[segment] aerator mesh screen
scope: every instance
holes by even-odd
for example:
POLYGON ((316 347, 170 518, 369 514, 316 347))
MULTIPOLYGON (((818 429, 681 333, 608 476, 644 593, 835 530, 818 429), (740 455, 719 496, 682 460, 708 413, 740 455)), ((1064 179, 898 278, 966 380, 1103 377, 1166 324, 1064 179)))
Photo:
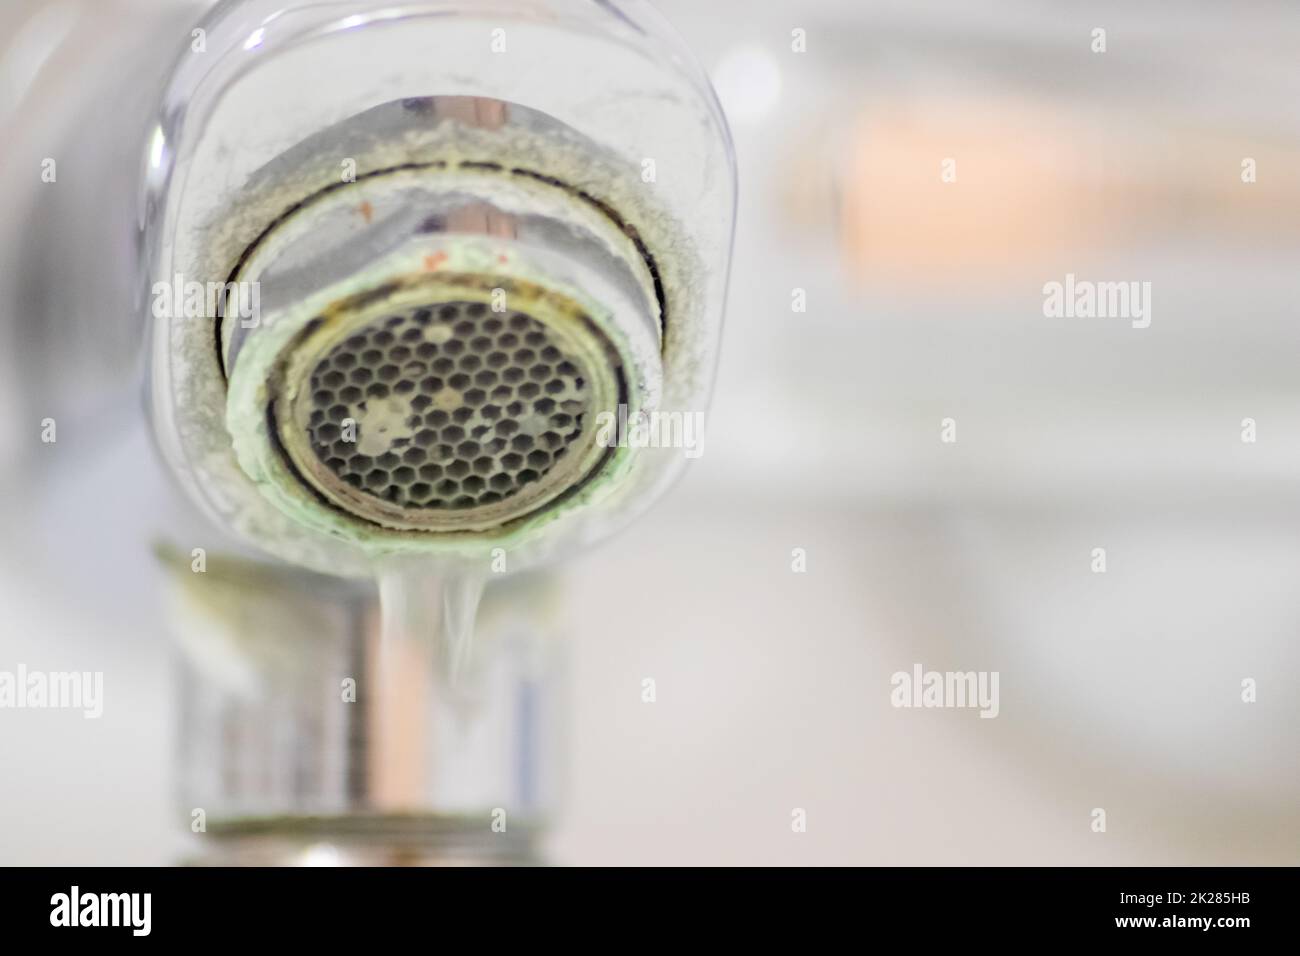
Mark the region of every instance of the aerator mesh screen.
POLYGON ((410 510, 463 510, 507 500, 531 484, 543 482, 582 433, 590 402, 589 375, 579 359, 566 353, 546 325, 519 311, 495 313, 482 303, 449 302, 376 319, 333 347, 311 372, 308 430, 311 450, 324 467, 359 492, 410 510))

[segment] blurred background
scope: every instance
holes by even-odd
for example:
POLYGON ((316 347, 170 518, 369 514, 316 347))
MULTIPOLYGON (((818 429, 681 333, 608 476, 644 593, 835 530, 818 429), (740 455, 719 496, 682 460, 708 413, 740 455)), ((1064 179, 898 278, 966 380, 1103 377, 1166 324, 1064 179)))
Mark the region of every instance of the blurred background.
MULTIPOLYGON (((1090 3, 816 0, 656 2, 708 69, 732 124, 742 185, 723 357, 703 454, 653 515, 544 579, 566 666, 562 791, 546 857, 559 864, 1292 864, 1300 863, 1300 589, 1300 381, 1297 376, 1300 233, 1300 8, 1279 2, 1090 3), (1000 714, 893 708, 890 675, 918 663, 931 670, 1000 672, 1000 714), (1151 283, 1149 328, 1121 319, 1045 318, 1043 286, 1066 278, 1151 283), (1092 832, 1093 808, 1106 809, 1107 832, 1092 832), (806 810, 807 832, 792 831, 793 809, 806 810), (1093 573, 1094 548, 1106 549, 1106 573, 1093 573), (1242 702, 1245 678, 1257 682, 1257 702, 1242 702), (956 442, 940 441, 943 420, 955 421, 956 442)), ((0 238, 0 491, 0 666, 104 671, 105 716, 93 722, 72 711, 0 711, 0 864, 163 864, 184 853, 186 813, 178 810, 178 649, 155 545, 191 519, 150 444, 133 353, 139 326, 80 302, 72 324, 113 323, 121 335, 20 332, 23 304, 49 292, 24 288, 23 255, 66 256, 66 269, 119 271, 71 244, 46 248, 16 201, 0 238), (58 444, 39 443, 44 417, 59 418, 58 444)), ((144 17, 190 23, 193 2, 6 3, 0 22, 0 177, 26 184, 61 132, 47 103, 131 70, 166 69, 135 51, 144 17)), ((110 102, 96 116, 108 128, 119 114, 110 102)))

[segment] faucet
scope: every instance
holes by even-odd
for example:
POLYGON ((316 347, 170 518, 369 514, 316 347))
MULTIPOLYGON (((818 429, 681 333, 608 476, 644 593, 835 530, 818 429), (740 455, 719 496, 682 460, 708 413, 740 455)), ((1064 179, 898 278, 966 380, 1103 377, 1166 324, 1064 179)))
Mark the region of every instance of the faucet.
MULTIPOLYGON (((73 324, 95 396, 126 394, 140 381, 159 459, 218 548, 212 555, 176 534, 155 549, 174 584, 171 606, 185 659, 182 788, 196 833, 220 834, 198 856, 224 862, 530 860, 546 753, 539 733, 551 667, 537 664, 552 593, 547 569, 618 530, 662 496, 690 458, 655 430, 706 410, 716 365, 735 214, 735 164, 727 126, 704 72, 662 18, 642 0, 228 0, 139 10, 108 100, 67 107, 64 169, 93 161, 99 174, 34 196, 32 242, 12 253, 26 279, 3 292, 29 336, 58 351, 50 330, 73 324), (487 580, 494 583, 477 636, 474 615, 487 580), (144 52, 175 49, 168 68, 144 52)), ((76 30, 95 5, 71 4, 44 28, 76 30)))

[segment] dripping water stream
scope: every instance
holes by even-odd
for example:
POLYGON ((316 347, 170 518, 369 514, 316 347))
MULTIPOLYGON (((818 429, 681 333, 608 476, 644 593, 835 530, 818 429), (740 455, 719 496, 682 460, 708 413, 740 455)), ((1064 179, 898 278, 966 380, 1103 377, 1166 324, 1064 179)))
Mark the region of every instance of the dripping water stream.
POLYGON ((475 561, 451 565, 424 560, 389 563, 376 568, 379 597, 379 626, 369 649, 371 764, 369 770, 372 797, 378 809, 397 811, 422 806, 431 785, 430 772, 437 763, 434 720, 438 716, 455 717, 459 702, 469 703, 465 685, 471 669, 476 618, 486 579, 486 563, 475 561))

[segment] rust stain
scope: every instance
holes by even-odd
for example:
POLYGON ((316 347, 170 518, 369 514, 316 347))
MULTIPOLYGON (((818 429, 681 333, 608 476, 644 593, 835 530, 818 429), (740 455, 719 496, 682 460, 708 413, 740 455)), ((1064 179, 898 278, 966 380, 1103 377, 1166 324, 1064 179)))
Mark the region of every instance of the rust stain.
POLYGON ((358 208, 358 210, 368 225, 372 222, 374 213, 373 206, 367 201, 363 201, 358 208))

